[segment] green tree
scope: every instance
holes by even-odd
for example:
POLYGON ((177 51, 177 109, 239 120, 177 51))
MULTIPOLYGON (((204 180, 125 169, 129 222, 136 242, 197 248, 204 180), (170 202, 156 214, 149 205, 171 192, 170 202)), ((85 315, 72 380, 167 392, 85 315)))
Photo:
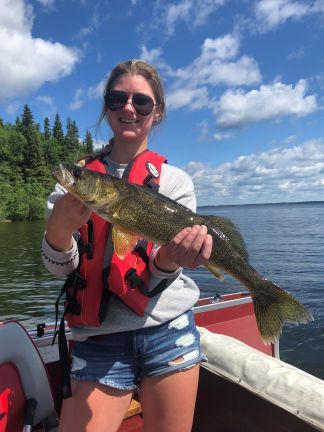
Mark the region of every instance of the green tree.
POLYGON ((40 132, 39 123, 35 123, 32 111, 27 104, 23 108, 22 114, 18 116, 13 124, 8 123, 4 124, 0 118, 0 219, 25 220, 43 219, 45 216, 46 200, 55 183, 50 174, 51 167, 63 161, 74 161, 79 157, 81 152, 91 153, 94 149, 91 134, 87 131, 84 141, 80 144, 78 128, 76 122, 69 119, 67 125, 66 142, 59 114, 56 115, 52 132, 48 118, 44 118, 44 131, 40 132))
POLYGON ((84 141, 83 142, 84 151, 86 154, 90 154, 93 153, 94 149, 92 136, 90 132, 87 129, 86 134, 86 136, 84 141))
POLYGON ((22 125, 23 133, 29 130, 29 128, 33 126, 34 124, 33 114, 32 113, 28 105, 26 104, 25 103, 22 115, 22 119, 21 123, 22 125))
POLYGON ((66 123, 66 131, 65 142, 66 148, 69 154, 74 153, 78 150, 79 146, 79 133, 75 121, 72 121, 70 117, 68 117, 66 123))
POLYGON ((26 104, 23 111, 22 117, 22 121, 21 130, 26 140, 26 143, 24 151, 24 177, 25 181, 29 181, 34 178, 36 179, 45 178, 49 174, 46 171, 45 162, 42 145, 40 139, 39 126, 34 123, 33 115, 28 105, 26 104))
POLYGON ((44 139, 46 140, 50 140, 52 135, 50 125, 49 118, 47 117, 45 117, 44 122, 44 139))
POLYGON ((52 137, 56 139, 61 146, 64 146, 64 134, 62 125, 59 114, 57 113, 55 117, 54 124, 53 123, 52 137))

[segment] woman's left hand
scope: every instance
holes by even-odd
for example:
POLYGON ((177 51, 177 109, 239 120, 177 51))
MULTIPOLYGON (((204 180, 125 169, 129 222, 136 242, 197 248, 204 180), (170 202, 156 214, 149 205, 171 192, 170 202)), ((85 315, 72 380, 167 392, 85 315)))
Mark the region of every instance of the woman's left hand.
POLYGON ((168 271, 174 271, 180 267, 194 268, 202 264, 210 258, 212 247, 212 237, 207 232, 207 227, 203 225, 204 226, 195 225, 195 226, 186 228, 179 232, 167 245, 161 246, 155 258, 156 265, 163 270, 168 271))

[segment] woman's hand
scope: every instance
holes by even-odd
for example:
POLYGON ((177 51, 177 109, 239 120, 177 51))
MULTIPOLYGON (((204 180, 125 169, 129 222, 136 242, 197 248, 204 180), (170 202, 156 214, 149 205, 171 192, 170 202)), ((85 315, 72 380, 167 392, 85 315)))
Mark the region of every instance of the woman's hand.
POLYGON ((82 204, 79 200, 69 193, 56 200, 50 216, 48 220, 46 234, 46 239, 53 248, 59 251, 66 251, 70 250, 73 244, 72 234, 76 230, 80 228, 83 224, 87 222, 91 214, 91 210, 82 204))
POLYGON ((207 227, 203 225, 204 226, 194 225, 196 226, 186 228, 181 231, 165 246, 161 246, 155 258, 155 262, 158 268, 167 271, 174 271, 181 266, 181 267, 194 268, 204 263, 210 257, 212 249, 212 237, 207 232, 207 227))

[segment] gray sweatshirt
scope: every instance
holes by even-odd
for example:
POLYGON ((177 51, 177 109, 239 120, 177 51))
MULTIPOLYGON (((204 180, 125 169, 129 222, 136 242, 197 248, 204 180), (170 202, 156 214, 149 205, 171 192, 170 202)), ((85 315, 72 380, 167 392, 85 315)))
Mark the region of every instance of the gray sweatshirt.
MULTIPOLYGON (((151 274, 148 288, 153 290, 164 278, 169 278, 169 285, 163 292, 151 298, 143 316, 139 316, 128 307, 115 295, 111 296, 106 317, 100 327, 94 327, 76 326, 72 328, 72 337, 76 340, 84 340, 90 336, 101 334, 133 330, 161 324, 180 315, 192 307, 199 298, 199 289, 193 281, 182 273, 182 267, 172 273, 163 272, 156 268, 153 260, 159 246, 155 246, 151 253, 149 266, 151 274)), ((196 212, 196 201, 193 183, 190 177, 181 169, 163 163, 161 171, 159 192, 196 212)), ((76 233, 71 251, 65 252, 60 252, 53 249, 44 238, 42 244, 42 257, 45 267, 53 274, 60 277, 68 276, 79 265, 79 256, 77 246, 78 233, 76 233)), ((49 215, 56 200, 67 192, 63 187, 57 184, 48 199, 48 213, 49 215)), ((106 157, 110 168, 110 173, 116 177, 121 178, 126 167, 124 164, 117 164, 106 157)))

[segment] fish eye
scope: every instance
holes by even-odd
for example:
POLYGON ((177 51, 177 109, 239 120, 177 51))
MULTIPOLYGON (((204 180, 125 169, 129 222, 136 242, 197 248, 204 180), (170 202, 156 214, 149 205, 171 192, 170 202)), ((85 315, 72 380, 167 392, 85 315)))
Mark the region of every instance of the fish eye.
POLYGON ((82 176, 83 175, 83 171, 81 167, 77 167, 73 169, 73 175, 78 178, 82 176))

